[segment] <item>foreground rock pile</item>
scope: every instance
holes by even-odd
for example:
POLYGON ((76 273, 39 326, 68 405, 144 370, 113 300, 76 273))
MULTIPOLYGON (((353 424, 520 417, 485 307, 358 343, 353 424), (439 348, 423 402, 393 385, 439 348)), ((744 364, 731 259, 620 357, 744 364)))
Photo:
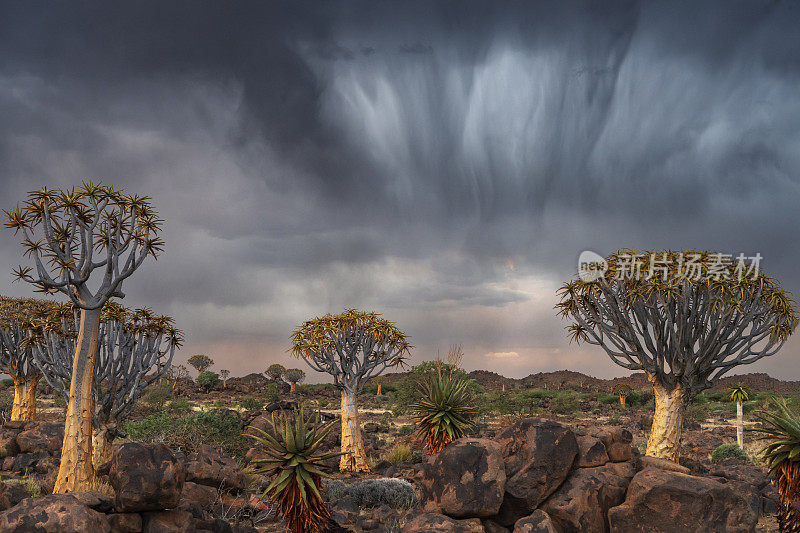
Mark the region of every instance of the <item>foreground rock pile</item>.
POLYGON ((708 476, 690 475, 687 468, 672 462, 641 456, 631 444, 632 436, 627 430, 616 427, 596 427, 571 429, 551 420, 531 418, 519 422, 499 433, 494 439, 466 438, 453 442, 424 465, 416 480, 421 496, 422 513, 402 527, 404 532, 509 532, 520 533, 712 531, 753 532, 759 516, 772 501, 764 474, 755 467, 747 465, 722 466, 708 476))
POLYGON ((197 452, 187 457, 174 453, 162 444, 146 445, 127 442, 115 450, 111 461, 99 469, 99 476, 107 476, 114 491, 114 497, 97 492, 87 492, 19 499, 18 495, 9 494, 5 485, 1 485, 0 502, 0 531, 9 532, 77 533, 81 532, 140 533, 178 533, 201 532, 226 533, 254 533, 256 528, 235 526, 221 519, 210 516, 207 510, 217 500, 234 497, 245 489, 245 479, 233 460, 222 456, 208 446, 201 445, 197 452))

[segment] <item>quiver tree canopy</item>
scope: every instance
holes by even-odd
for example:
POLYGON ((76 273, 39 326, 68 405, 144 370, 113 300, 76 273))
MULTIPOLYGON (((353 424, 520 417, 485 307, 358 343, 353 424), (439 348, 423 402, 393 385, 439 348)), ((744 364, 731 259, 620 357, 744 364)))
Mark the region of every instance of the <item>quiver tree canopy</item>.
POLYGON ((214 363, 213 359, 203 354, 197 354, 190 357, 186 362, 193 367, 198 371, 198 375, 206 370, 211 367, 214 363))
POLYGON ((568 327, 572 340, 600 346, 615 363, 631 371, 644 371, 654 386, 656 413, 647 454, 677 459, 684 403, 736 366, 752 363, 777 352, 796 327, 798 319, 790 295, 760 269, 759 258, 733 257, 704 251, 639 251, 623 250, 607 257, 605 274, 593 279, 575 279, 559 288, 558 314, 575 322, 568 327), (666 442, 656 443, 658 432, 671 433, 666 442))
MULTIPOLYGON (((107 302, 102 311, 98 341, 98 351, 93 380, 95 442, 94 451, 96 464, 106 457, 107 447, 117 435, 119 422, 129 415, 145 388, 160 379, 167 372, 176 351, 183 342, 182 333, 175 327, 172 317, 156 314, 146 308, 130 310, 114 302, 107 302)), ((65 304, 49 317, 42 328, 41 340, 35 346, 33 351, 35 363, 51 386, 67 400, 80 319, 78 309, 65 304)))
POLYGON ((57 306, 56 302, 25 298, 9 298, 0 296, 0 371, 9 375, 14 380, 14 398, 11 415, 11 420, 34 420, 36 412, 36 389, 42 374, 34 362, 33 349, 41 334, 42 325, 57 306))
POLYGON ((303 359, 312 369, 332 375, 335 384, 342 392, 342 456, 340 462, 340 470, 368 471, 369 467, 358 421, 358 413, 355 402, 356 397, 370 377, 379 375, 388 367, 402 365, 411 348, 404 334, 391 323, 375 313, 361 312, 351 308, 338 315, 329 315, 304 322, 291 336, 291 354, 303 359))

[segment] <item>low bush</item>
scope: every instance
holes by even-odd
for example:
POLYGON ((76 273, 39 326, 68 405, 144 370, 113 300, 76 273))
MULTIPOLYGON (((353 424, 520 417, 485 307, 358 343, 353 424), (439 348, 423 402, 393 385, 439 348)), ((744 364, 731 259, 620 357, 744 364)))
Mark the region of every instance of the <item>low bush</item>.
POLYGON ((412 451, 412 452, 410 461, 414 464, 419 464, 425 461, 426 460, 426 456, 422 450, 416 449, 412 451))
POLYGON ((210 371, 204 371, 199 374, 197 380, 197 384, 204 388, 207 391, 211 390, 219 384, 220 380, 219 376, 217 373, 210 371))
POLYGON ((413 485, 404 480, 393 478, 382 478, 359 481, 347 485, 337 480, 328 481, 327 488, 330 499, 340 499, 349 496, 359 508, 374 508, 385 504, 396 509, 408 509, 416 506, 417 500, 413 485))
POLYGON ((174 399, 172 388, 167 382, 149 385, 142 394, 137 404, 137 409, 141 415, 148 415, 153 413, 160 412, 164 410, 168 402, 174 399))
POLYGON ((689 423, 695 423, 700 424, 708 422, 709 410, 707 404, 700 403, 702 404, 691 404, 687 406, 684 415, 684 424, 689 423))
POLYGON ((259 411, 263 409, 266 402, 262 399, 251 396, 243 398, 239 401, 239 405, 242 409, 250 411, 259 411))
POLYGON ((597 399, 600 404, 607 405, 619 404, 619 399, 618 395, 602 393, 602 392, 597 395, 597 399))
POLYGON ((405 436, 409 435, 414 432, 413 431, 413 427, 410 425, 403 425, 405 426, 400 426, 398 430, 398 435, 401 436, 405 436))
POLYGON ((396 464, 410 461, 412 452, 410 447, 406 444, 398 443, 393 446, 385 455, 385 459, 392 464, 396 464))
POLYGON ((652 390, 634 390, 629 393, 627 397, 626 404, 630 406, 637 406, 646 407, 652 402, 654 402, 654 396, 652 390))
POLYGON ((550 400, 549 410, 554 413, 559 414, 573 414, 578 410, 580 401, 579 400, 578 395, 571 391, 562 391, 550 400))
POLYGON ((174 413, 180 414, 185 413, 192 411, 193 404, 188 400, 184 398, 178 398, 169 402, 168 407, 169 412, 174 413))
POLYGON ((722 391, 714 391, 706 393, 706 396, 709 401, 716 402, 725 402, 729 400, 729 395, 722 391))
POLYGON ((748 454, 737 445, 728 443, 719 446, 712 452, 711 457, 712 462, 718 462, 724 459, 734 458, 737 459, 749 460, 748 454))

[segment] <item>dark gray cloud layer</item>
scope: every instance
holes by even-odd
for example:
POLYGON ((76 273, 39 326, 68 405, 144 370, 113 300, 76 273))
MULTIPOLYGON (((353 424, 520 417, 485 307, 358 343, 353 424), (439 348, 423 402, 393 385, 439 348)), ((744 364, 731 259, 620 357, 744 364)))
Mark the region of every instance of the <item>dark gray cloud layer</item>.
MULTIPOLYGON (((621 247, 695 247, 763 254, 766 268, 796 293, 800 290, 794 235, 799 221, 800 103, 796 97, 800 75, 800 10, 794 2, 252 2, 6 3, 0 9, 0 197, 6 207, 40 185, 68 186, 84 178, 101 179, 154 197, 167 223, 168 253, 127 283, 130 304, 147 304, 174 313, 189 334, 187 352, 207 350, 241 371, 261 368, 267 359, 283 359, 288 331, 303 318, 353 305, 383 311, 412 334, 421 360, 451 342, 464 343, 470 367, 485 366, 511 374, 571 366, 607 375, 617 371, 600 353, 568 346, 552 309, 554 287, 570 275, 581 249, 608 252, 621 247), (483 357, 494 352, 516 352, 518 357, 483 357)), ((798 378, 795 342, 773 361, 758 367, 798 378)), ((17 264, 19 249, 8 233, 0 236, 0 270, 17 264)), ((0 278, 0 291, 23 294, 26 289, 0 278)))

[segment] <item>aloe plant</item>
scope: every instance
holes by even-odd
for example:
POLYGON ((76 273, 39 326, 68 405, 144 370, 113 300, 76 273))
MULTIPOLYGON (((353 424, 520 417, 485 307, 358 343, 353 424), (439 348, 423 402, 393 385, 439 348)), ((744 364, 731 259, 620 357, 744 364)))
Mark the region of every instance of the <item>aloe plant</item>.
POLYGON ((472 419, 478 412, 472 405, 473 397, 469 389, 470 380, 457 374, 454 367, 450 366, 448 371, 443 370, 443 365, 438 361, 436 373, 428 376, 418 383, 420 399, 412 403, 410 407, 417 421, 418 433, 424 440, 427 452, 431 454, 438 453, 450 442, 462 437, 466 429, 472 425, 472 419))
POLYGON ((752 430, 761 434, 758 438, 768 442, 762 451, 765 462, 769 468, 770 475, 779 492, 778 524, 781 532, 800 532, 800 417, 788 408, 785 400, 772 396, 769 401, 773 409, 756 411, 756 417, 763 422, 763 427, 752 430))
POLYGON ((340 452, 319 453, 319 448, 325 438, 333 428, 333 424, 310 426, 305 418, 302 410, 296 410, 293 416, 284 413, 277 421, 273 418, 270 422, 274 434, 259 430, 260 436, 250 435, 262 445, 268 457, 256 461, 255 472, 274 477, 264 494, 278 505, 278 511, 292 533, 321 533, 328 528, 331 518, 323 500, 323 489, 321 482, 323 477, 330 477, 319 468, 321 462, 332 457, 340 456, 340 452))

